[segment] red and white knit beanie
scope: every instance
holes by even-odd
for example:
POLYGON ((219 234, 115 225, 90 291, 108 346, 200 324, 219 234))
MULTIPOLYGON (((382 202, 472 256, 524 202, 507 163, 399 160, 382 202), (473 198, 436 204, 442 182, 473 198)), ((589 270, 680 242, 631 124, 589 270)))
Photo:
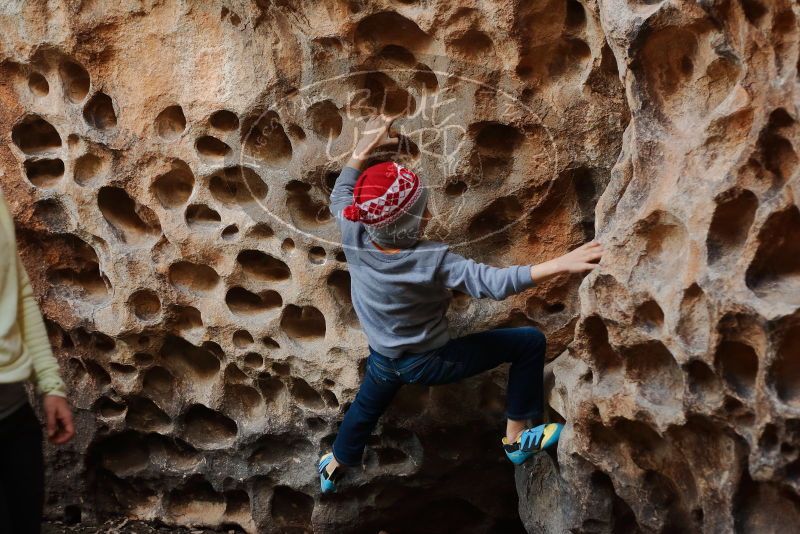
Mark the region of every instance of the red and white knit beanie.
POLYGON ((409 212, 411 207, 421 198, 424 187, 415 173, 404 167, 394 162, 386 162, 371 166, 362 172, 354 186, 353 203, 345 208, 343 212, 344 217, 352 221, 359 221, 375 227, 381 227, 395 221, 404 213, 409 212))
POLYGON ((354 187, 353 203, 343 209, 343 216, 349 220, 363 222, 367 232, 375 242, 383 246, 409 247, 420 238, 422 217, 428 198, 428 190, 415 173, 395 162, 386 162, 371 166, 361 173, 354 187))

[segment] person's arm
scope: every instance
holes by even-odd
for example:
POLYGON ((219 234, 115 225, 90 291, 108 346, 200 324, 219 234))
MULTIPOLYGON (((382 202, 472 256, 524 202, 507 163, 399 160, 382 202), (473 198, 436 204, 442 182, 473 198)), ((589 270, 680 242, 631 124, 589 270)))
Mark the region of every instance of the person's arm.
POLYGON ((37 391, 45 396, 43 402, 47 426, 48 439, 58 444, 68 442, 74 434, 71 412, 66 399, 65 385, 59 373, 59 365, 52 352, 46 329, 37 303, 34 297, 29 278, 23 264, 17 256, 17 264, 19 295, 18 315, 17 320, 26 352, 31 356, 34 374, 34 381, 37 391))
POLYGON ((495 300, 502 300, 513 294, 519 293, 536 285, 531 276, 530 266, 518 265, 501 268, 480 263, 449 251, 445 255, 439 268, 438 273, 445 287, 466 293, 475 298, 491 298, 495 300))
POLYGON ((343 168, 336 180, 330 196, 330 210, 332 215, 339 220, 343 220, 342 214, 342 210, 353 202, 353 192, 354 186, 360 174, 361 170, 352 166, 349 161, 347 166, 343 168))
POLYGON ((344 208, 352 203, 354 186, 367 160, 373 153, 377 149, 389 150, 398 146, 400 140, 389 136, 389 130, 395 118, 381 115, 368 120, 352 154, 336 181, 330 196, 330 210, 333 216, 341 220, 341 213, 344 208))
POLYGON ((38 392, 47 395, 66 396, 64 384, 60 376, 58 363, 53 355, 43 320, 33 293, 29 278, 21 261, 17 260, 19 296, 18 321, 25 349, 32 359, 35 374, 34 381, 38 392))
POLYGON ((597 267, 602 255, 602 246, 594 240, 560 257, 535 265, 518 265, 501 268, 479 263, 449 251, 446 253, 438 272, 445 286, 468 294, 475 298, 489 297, 495 300, 501 300, 530 288, 548 278, 564 273, 578 273, 588 271, 597 267))

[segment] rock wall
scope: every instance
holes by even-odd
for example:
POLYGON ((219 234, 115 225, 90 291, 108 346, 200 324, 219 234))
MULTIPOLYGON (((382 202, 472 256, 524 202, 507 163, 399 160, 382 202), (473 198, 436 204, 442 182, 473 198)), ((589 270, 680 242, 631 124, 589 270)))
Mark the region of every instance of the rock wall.
MULTIPOLYGON (((50 471, 49 515, 88 523, 120 514, 174 524, 268 531, 369 531, 390 525, 393 531, 521 531, 510 467, 500 451, 505 371, 448 388, 409 388, 400 395, 365 456, 365 471, 353 473, 348 491, 327 500, 318 496, 314 461, 335 435, 337 424, 356 391, 367 350, 349 299, 349 276, 326 203, 332 182, 347 157, 363 116, 378 108, 407 114, 397 125, 404 138, 402 158, 433 187, 431 237, 446 240, 459 252, 493 264, 529 263, 570 249, 593 234, 594 204, 608 182, 629 116, 616 67, 593 4, 559 1, 544 5, 505 3, 455 6, 447 2, 164 2, 16 2, 2 6, 2 185, 17 218, 22 253, 32 277, 76 407, 80 433, 72 447, 48 452, 50 471)), ((536 324, 549 334, 551 357, 561 353, 572 339, 578 309, 577 278, 563 278, 501 303, 455 295, 451 314, 454 335, 499 325, 536 324)))
MULTIPOLYGON (((580 290, 580 315, 571 349, 554 362, 555 385, 551 403, 569 421, 558 455, 561 483, 549 485, 550 498, 571 502, 556 521, 535 513, 524 519, 528 527, 550 532, 563 531, 557 525, 583 532, 783 532, 800 523, 800 396, 800 310, 800 226, 798 166, 798 31, 796 2, 603 2, 600 19, 618 63, 632 117, 625 133, 622 153, 597 207, 597 232, 608 249, 603 268, 589 276, 580 290)), ((530 489, 533 480, 556 469, 543 460, 518 475, 523 510, 542 497, 530 489)))
POLYGON ((767 524, 770 516, 797 514, 797 357, 798 303, 796 168, 797 7, 756 2, 476 1, 176 2, 12 2, 0 6, 0 181, 17 219, 21 247, 76 407, 80 435, 69 448, 49 451, 48 514, 86 523, 120 515, 175 524, 260 531, 512 532, 521 530, 510 468, 497 445, 502 426, 504 369, 451 387, 405 389, 387 414, 346 492, 320 499, 313 465, 356 391, 367 351, 349 299, 349 278, 326 199, 365 115, 378 108, 407 115, 396 125, 404 140, 401 158, 433 187, 430 237, 451 242, 455 251, 495 265, 529 263, 556 256, 597 233, 610 250, 602 268, 581 285, 580 277, 561 277, 501 303, 454 294, 450 316, 454 335, 502 325, 535 325, 547 333, 556 383, 550 404, 569 421, 557 466, 548 455, 517 473, 523 522, 530 530, 749 530, 767 524))

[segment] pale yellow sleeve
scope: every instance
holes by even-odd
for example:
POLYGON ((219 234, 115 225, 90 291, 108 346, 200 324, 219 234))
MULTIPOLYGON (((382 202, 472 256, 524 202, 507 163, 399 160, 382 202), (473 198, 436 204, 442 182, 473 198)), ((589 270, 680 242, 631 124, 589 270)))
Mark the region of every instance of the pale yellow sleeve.
POLYGON ((17 256, 18 285, 19 291, 18 322, 26 352, 31 356, 34 372, 34 382, 38 392, 48 395, 66 396, 64 383, 60 376, 58 362, 52 352, 49 340, 39 307, 34 297, 30 280, 22 263, 17 256))

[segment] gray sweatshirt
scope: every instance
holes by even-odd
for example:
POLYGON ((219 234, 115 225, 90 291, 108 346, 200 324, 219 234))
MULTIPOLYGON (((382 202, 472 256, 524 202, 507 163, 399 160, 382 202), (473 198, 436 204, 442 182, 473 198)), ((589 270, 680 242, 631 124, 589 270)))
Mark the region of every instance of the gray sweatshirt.
POLYGON ((413 246, 393 254, 382 252, 373 245, 362 223, 350 221, 342 216, 342 209, 353 202, 353 188, 361 171, 351 167, 345 167, 337 179, 331 194, 330 211, 337 219, 341 232, 343 249, 348 263, 351 280, 351 296, 354 308, 371 348, 386 357, 399 358, 405 353, 418 353, 441 347, 450 339, 446 313, 452 296, 449 289, 454 289, 468 294, 475 298, 489 298, 500 300, 534 286, 529 267, 521 265, 499 268, 479 263, 449 251, 447 244, 426 240, 417 241, 413 246))

